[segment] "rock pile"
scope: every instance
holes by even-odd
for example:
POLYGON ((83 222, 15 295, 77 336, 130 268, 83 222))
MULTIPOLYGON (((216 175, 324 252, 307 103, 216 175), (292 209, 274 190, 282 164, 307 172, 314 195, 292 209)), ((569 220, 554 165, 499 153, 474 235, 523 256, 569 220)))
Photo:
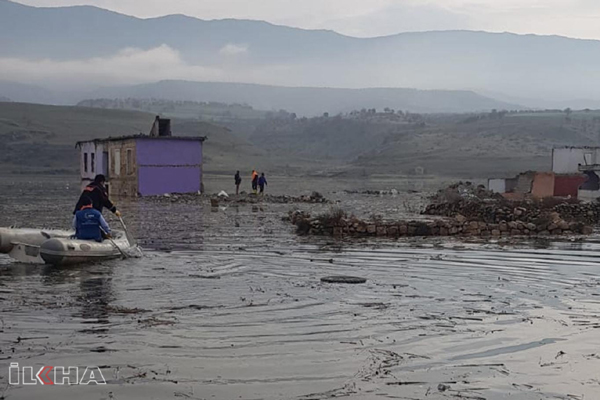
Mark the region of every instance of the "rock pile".
POLYGON ((352 194, 373 195, 379 195, 377 196, 390 195, 395 196, 399 194, 398 190, 394 189, 389 190, 345 190, 343 191, 347 194, 352 194))
POLYGON ((216 195, 210 196, 195 194, 169 194, 158 196, 149 196, 144 198, 144 200, 160 203, 174 203, 189 204, 202 203, 209 199, 212 207, 216 207, 223 204, 247 204, 266 203, 285 204, 300 203, 323 204, 328 204, 332 202, 318 192, 314 192, 310 195, 297 196, 281 195, 272 195, 268 194, 262 195, 249 194, 244 192, 239 195, 223 196, 216 195))
POLYGON ((585 234, 589 234, 593 232, 592 228, 581 222, 567 222, 556 213, 550 214, 531 222, 527 222, 519 220, 503 221, 496 223, 490 223, 483 221, 471 220, 462 215, 458 215, 453 218, 430 221, 373 221, 361 220, 353 216, 349 217, 341 211, 336 211, 313 217, 308 213, 300 211, 292 211, 287 219, 297 227, 297 233, 304 235, 326 235, 339 237, 348 236, 412 237, 417 236, 463 236, 488 238, 492 237, 521 236, 535 236, 585 234))
POLYGON ((296 225, 299 234, 344 236, 386 236, 390 237, 413 236, 459 236, 482 237, 533 236, 589 234, 593 232, 591 226, 600 224, 600 203, 583 204, 573 200, 555 199, 512 201, 488 191, 482 186, 476 186, 468 182, 461 182, 439 191, 433 198, 422 214, 439 217, 445 217, 426 221, 398 221, 362 220, 346 214, 339 209, 314 217, 304 212, 295 211, 290 213, 287 219, 296 225))
POLYGON ((240 203, 238 204, 248 203, 252 204, 259 203, 270 203, 281 204, 300 203, 323 204, 329 204, 331 202, 318 192, 313 192, 309 195, 298 196, 280 195, 273 195, 267 194, 263 195, 259 195, 243 193, 226 198, 220 198, 221 201, 225 203, 240 203))
POLYGON ((592 203, 570 204, 559 204, 554 207, 554 211, 560 214, 565 219, 571 221, 577 221, 592 225, 596 225, 600 224, 600 202, 594 202, 592 203))
POLYGON ((422 214, 449 217, 454 217, 461 214, 470 220, 483 221, 489 223, 499 223, 503 221, 520 221, 526 223, 534 223, 539 225, 538 220, 550 218, 553 213, 557 214, 563 219, 569 222, 580 222, 591 225, 596 225, 600 223, 600 203, 584 203, 561 201, 557 198, 554 202, 546 201, 511 201, 505 200, 492 202, 463 200, 451 203, 434 203, 427 206, 422 214))
POLYGON ((464 200, 473 200, 477 201, 484 200, 501 200, 504 198, 499 194, 488 190, 482 185, 475 185, 470 182, 458 182, 438 191, 431 199, 432 204, 449 203, 455 203, 464 200))

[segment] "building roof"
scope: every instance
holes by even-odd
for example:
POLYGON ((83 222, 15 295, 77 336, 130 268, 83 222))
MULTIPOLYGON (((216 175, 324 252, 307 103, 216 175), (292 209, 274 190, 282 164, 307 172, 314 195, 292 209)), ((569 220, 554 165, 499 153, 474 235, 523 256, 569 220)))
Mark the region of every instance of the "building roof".
POLYGON ((193 136, 151 136, 143 134, 137 134, 139 135, 134 135, 115 137, 111 137, 99 139, 95 139, 83 141, 78 141, 75 146, 78 147, 85 143, 102 143, 120 141, 135 139, 149 140, 158 141, 167 141, 171 140, 180 141, 198 141, 203 142, 208 138, 204 136, 191 137, 193 136))
POLYGON ((600 149, 600 147, 598 146, 561 146, 559 147, 553 147, 553 150, 562 149, 586 149, 593 150, 600 149))

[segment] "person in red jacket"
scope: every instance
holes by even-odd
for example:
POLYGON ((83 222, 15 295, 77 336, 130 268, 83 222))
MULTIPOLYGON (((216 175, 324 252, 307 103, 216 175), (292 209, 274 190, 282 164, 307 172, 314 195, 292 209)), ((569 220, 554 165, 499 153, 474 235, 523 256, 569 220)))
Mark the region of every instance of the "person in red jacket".
POLYGON ((256 194, 257 194, 259 176, 256 170, 253 170, 252 173, 252 178, 251 180, 253 193, 256 194))
POLYGON ((87 198, 91 199, 93 208, 100 212, 105 208, 109 209, 112 212, 118 217, 121 217, 121 214, 110 200, 105 185, 106 179, 104 175, 97 175, 92 183, 86 186, 80 197, 73 213, 74 214, 81 210, 84 205, 84 199, 87 198))

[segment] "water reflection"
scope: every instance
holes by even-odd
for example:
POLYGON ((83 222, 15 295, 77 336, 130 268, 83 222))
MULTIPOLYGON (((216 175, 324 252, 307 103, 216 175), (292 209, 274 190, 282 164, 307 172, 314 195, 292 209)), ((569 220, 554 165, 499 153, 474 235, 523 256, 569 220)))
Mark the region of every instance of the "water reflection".
POLYGON ((81 279, 80 284, 80 293, 78 300, 81 305, 81 318, 85 319, 84 323, 91 324, 109 324, 110 304, 114 299, 114 295, 112 289, 112 277, 102 277, 86 276, 81 279))

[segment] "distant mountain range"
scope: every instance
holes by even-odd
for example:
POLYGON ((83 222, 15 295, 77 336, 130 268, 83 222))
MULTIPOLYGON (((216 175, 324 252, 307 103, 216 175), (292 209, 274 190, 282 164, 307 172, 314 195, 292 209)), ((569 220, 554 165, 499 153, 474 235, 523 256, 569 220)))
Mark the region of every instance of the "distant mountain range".
MULTIPOLYGON (((69 103, 87 97, 100 87, 138 85, 124 89, 100 89, 97 93, 158 94, 170 98, 185 96, 189 99, 246 102, 256 107, 285 108, 301 113, 316 113, 317 109, 335 112, 351 108, 372 107, 413 108, 417 111, 475 110, 512 107, 517 104, 533 107, 543 107, 550 102, 563 105, 571 99, 587 99, 577 105, 598 104, 595 99, 600 99, 600 42, 552 36, 522 35, 464 31, 409 33, 367 39, 344 36, 331 31, 295 29, 259 21, 233 20, 207 21, 180 15, 141 19, 89 6, 54 8, 35 8, 4 0, 0 0, 0 75, 5 81, 26 83, 54 89, 53 93, 38 96, 56 96, 54 103, 69 103), (366 88, 372 87, 411 88, 436 91, 422 92, 406 89, 371 89, 353 92, 328 89, 286 89, 236 84, 193 84, 174 81, 232 81, 296 87, 366 88), (508 98, 527 98, 527 104, 512 101, 498 102, 468 91, 480 93, 502 93, 508 98), (316 103, 298 107, 293 97, 316 103), (207 98, 204 90, 221 98, 207 98)), ((22 95, 1 94, 7 97, 21 99, 22 95)))
POLYGON ((393 109, 421 113, 458 113, 496 109, 516 110, 524 108, 518 105, 499 101, 468 91, 419 90, 411 89, 378 88, 368 89, 302 88, 247 84, 208 82, 166 81, 140 85, 102 88, 90 91, 64 92, 54 91, 35 86, 0 81, 0 96, 5 96, 15 101, 48 104, 71 105, 90 99, 124 99, 128 98, 178 100, 247 104, 258 110, 277 111, 282 109, 303 116, 321 115, 326 112, 331 114, 344 113, 365 108, 376 108, 381 110, 387 107, 393 109))
POLYGON ((364 89, 350 89, 291 87, 283 87, 249 84, 198 82, 176 81, 163 81, 156 83, 118 88, 107 88, 93 92, 93 98, 159 98, 171 100, 215 101, 225 103, 246 103, 257 109, 268 110, 277 110, 282 109, 302 115, 312 116, 327 113, 334 114, 367 108, 376 108, 381 110, 387 107, 399 110, 423 113, 458 113, 477 110, 506 109, 520 109, 520 106, 494 100, 469 91, 453 91, 380 88, 364 89))

